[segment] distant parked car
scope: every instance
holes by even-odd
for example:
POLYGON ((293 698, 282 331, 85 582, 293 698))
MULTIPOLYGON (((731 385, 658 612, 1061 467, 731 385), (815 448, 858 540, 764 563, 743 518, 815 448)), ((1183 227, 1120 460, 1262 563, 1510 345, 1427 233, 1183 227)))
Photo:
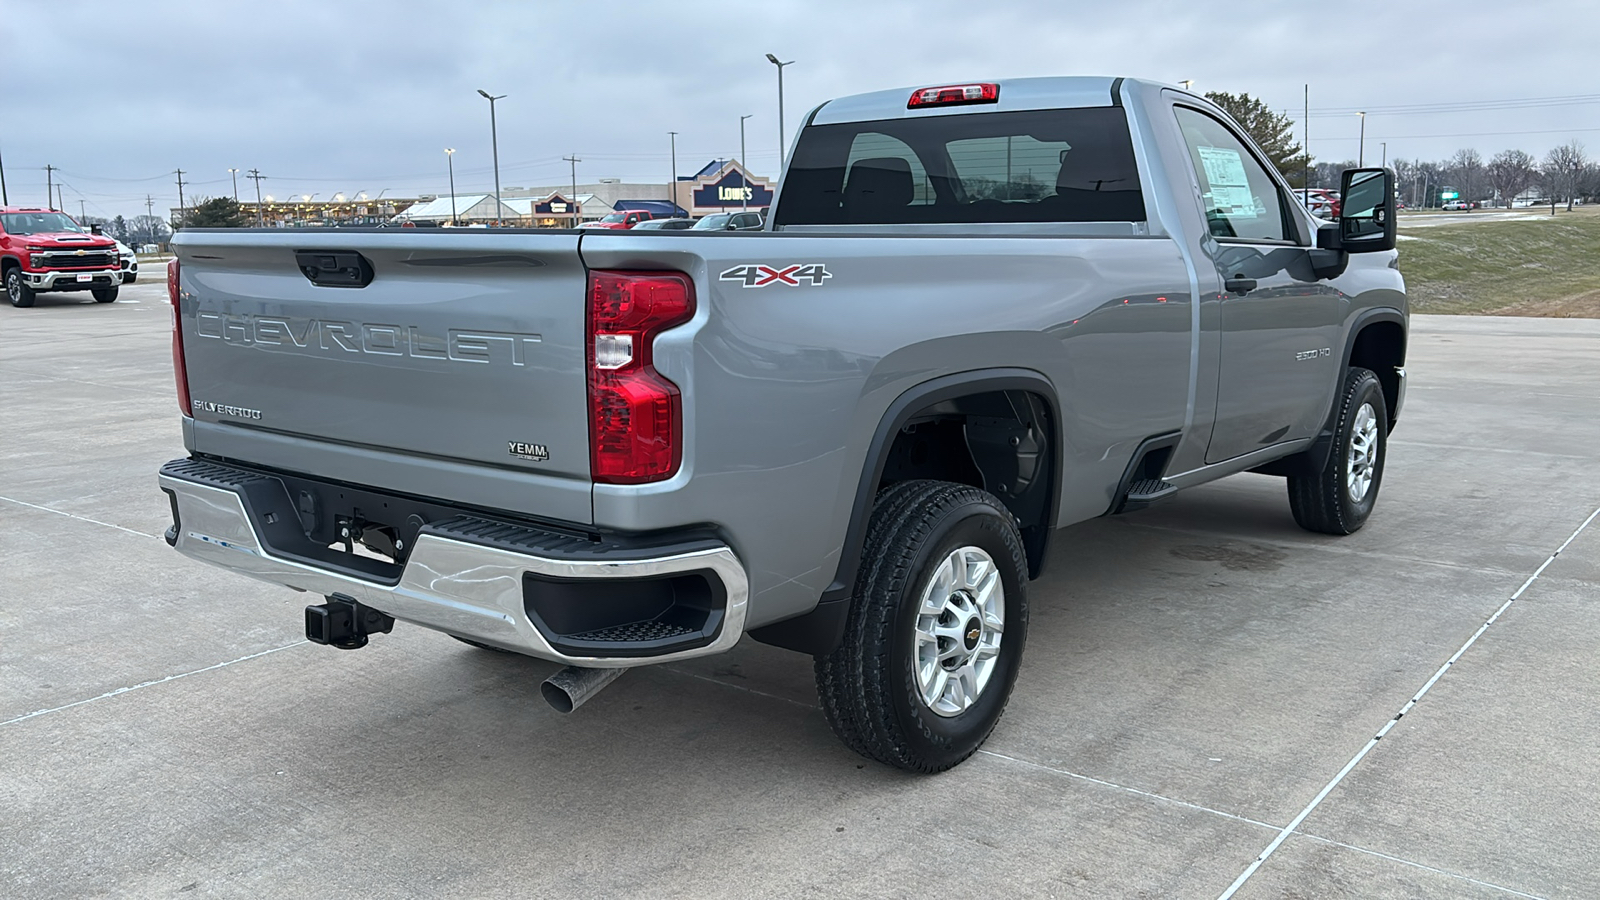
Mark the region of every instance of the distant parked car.
POLYGON ((582 223, 579 227, 586 229, 625 230, 631 229, 642 223, 657 218, 652 212, 645 210, 617 211, 607 215, 596 221, 582 223))
POLYGON ((1319 218, 1333 220, 1338 218, 1340 213, 1340 202, 1338 192, 1326 189, 1301 189, 1295 193, 1307 210, 1319 218))
POLYGON ((1471 204, 1464 200, 1458 199, 1454 199, 1445 202, 1441 208, 1447 211, 1463 211, 1472 209, 1471 204))
POLYGON ((760 213, 755 211, 731 213, 718 213, 705 216, 693 225, 693 230, 760 230, 762 226, 762 217, 760 213))
POLYGON ((116 241, 121 270, 121 284, 128 284, 135 283, 138 271, 138 261, 133 249, 120 241, 116 241))
POLYGON ((693 228, 696 221, 692 219, 679 217, 675 218, 654 219, 640 223, 634 226, 634 230, 683 230, 693 228))

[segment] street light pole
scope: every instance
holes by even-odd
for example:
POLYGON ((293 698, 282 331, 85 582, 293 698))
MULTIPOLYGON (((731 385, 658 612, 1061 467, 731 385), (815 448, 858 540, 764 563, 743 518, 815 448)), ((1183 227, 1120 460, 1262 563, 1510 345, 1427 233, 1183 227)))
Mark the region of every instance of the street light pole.
POLYGON ((447 154, 447 165, 449 173, 449 182, 452 214, 451 221, 452 226, 459 224, 456 203, 456 195, 453 178, 453 158, 454 148, 446 148, 444 152, 447 154))
POLYGON ((748 180, 748 167, 745 157, 746 152, 745 135, 745 120, 749 118, 754 114, 740 115, 741 154, 740 152, 741 183, 742 208, 747 211, 750 190, 748 180))
POLYGON ((496 211, 495 219, 496 225, 501 225, 501 206, 500 179, 498 167, 497 136, 497 128, 495 114, 495 100, 504 99, 506 95, 492 95, 479 88, 478 93, 489 101, 491 113, 491 126, 493 161, 495 177, 495 189, 496 211))
POLYGON ((237 206, 238 200, 237 174, 240 170, 237 168, 229 168, 228 170, 232 176, 233 192, 233 196, 237 206))
POLYGON ((670 184, 671 188, 671 196, 674 207, 673 216, 676 217, 677 210, 681 208, 677 201, 677 185, 678 181, 677 176, 675 152, 675 139, 677 132, 671 130, 669 133, 671 144, 671 155, 672 179, 670 184))
POLYGON ((1364 137, 1365 111, 1356 113, 1360 119, 1360 134, 1358 154, 1358 167, 1364 166, 1364 137))
POLYGON ((780 172, 783 168, 785 163, 786 147, 786 132, 784 124, 783 75, 783 68, 794 63, 795 61, 782 62, 775 55, 768 53, 765 58, 777 67, 778 99, 778 113, 780 136, 779 148, 780 152, 780 172))
POLYGON ((1381 162, 1380 166, 1386 168, 1386 142, 1381 142, 1382 151, 1381 162))

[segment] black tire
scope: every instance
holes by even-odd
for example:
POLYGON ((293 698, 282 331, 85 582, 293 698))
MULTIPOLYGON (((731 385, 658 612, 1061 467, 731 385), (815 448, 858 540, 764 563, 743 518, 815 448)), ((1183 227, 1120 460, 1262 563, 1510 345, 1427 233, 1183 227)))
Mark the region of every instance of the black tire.
POLYGON ((129 273, 124 275, 121 283, 125 285, 135 283, 137 279, 137 273, 129 273))
POLYGON ((119 287, 110 287, 112 288, 94 289, 91 292, 96 303, 112 303, 118 298, 119 287))
POLYGON ((21 269, 16 267, 7 270, 5 276, 5 287, 10 304, 18 308, 28 308, 34 306, 36 294, 23 280, 21 269))
POLYGON ((938 481, 913 481, 895 484, 878 495, 868 529, 844 638, 835 652, 815 659, 817 687, 825 717, 840 740, 859 754, 911 772, 934 773, 950 769, 972 755, 988 737, 1004 711, 1020 667, 1027 632, 1027 559, 1014 517, 995 496, 974 487, 938 481), (961 547, 981 550, 994 562, 1001 590, 1004 625, 990 675, 970 706, 950 714, 937 714, 923 698, 916 671, 914 631, 922 592, 948 557, 961 547))
POLYGON ((1312 476, 1287 478, 1287 485, 1291 511, 1297 523, 1308 531, 1336 535, 1353 534, 1363 526, 1373 510, 1381 484, 1387 453, 1388 415, 1382 386, 1375 373, 1365 368, 1351 367, 1346 372, 1339 400, 1339 410, 1332 450, 1322 472, 1312 476), (1364 407, 1370 407, 1366 415, 1375 420, 1375 429, 1369 441, 1375 449, 1375 458, 1365 467, 1355 460, 1356 469, 1371 468, 1370 484, 1358 498, 1349 475, 1353 464, 1352 442, 1356 438, 1364 407))

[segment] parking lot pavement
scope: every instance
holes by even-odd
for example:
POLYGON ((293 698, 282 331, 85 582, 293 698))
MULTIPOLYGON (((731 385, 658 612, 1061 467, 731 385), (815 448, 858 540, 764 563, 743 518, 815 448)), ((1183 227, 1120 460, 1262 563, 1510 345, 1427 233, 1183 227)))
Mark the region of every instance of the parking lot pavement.
POLYGON ((553 664, 481 651, 404 624, 357 654, 308 645, 299 630, 306 597, 178 558, 158 537, 169 521, 153 472, 182 451, 172 395, 164 286, 136 284, 110 307, 42 297, 34 310, 0 309, 0 873, 5 897, 195 896, 886 896, 1219 897, 1589 897, 1600 895, 1594 664, 1600 521, 1571 537, 1600 504, 1600 321, 1419 318, 1412 323, 1411 391, 1373 520, 1352 538, 1312 536, 1293 526, 1280 480, 1248 475, 1196 489, 1152 509, 1059 532, 1045 578, 1033 584, 1029 654, 1010 709, 983 752, 946 776, 915 779, 861 760, 838 746, 814 706, 809 659, 747 641, 727 655, 631 672, 570 718, 546 709, 536 689, 553 664))

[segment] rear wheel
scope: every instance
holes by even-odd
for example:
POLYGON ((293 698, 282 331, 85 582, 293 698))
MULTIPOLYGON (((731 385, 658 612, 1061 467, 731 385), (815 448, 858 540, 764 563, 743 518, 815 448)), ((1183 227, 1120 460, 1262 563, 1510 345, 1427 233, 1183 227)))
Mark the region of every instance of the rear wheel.
POLYGON ((897 483, 879 495, 869 527, 842 646, 814 662, 823 712, 839 739, 860 754, 909 771, 931 773, 947 770, 969 757, 984 742, 1003 713, 1018 672, 1026 635, 1026 555, 1013 516, 995 496, 971 486, 935 481, 897 483))
POLYGON ((5 285, 9 301, 15 308, 28 308, 34 305, 36 293, 25 283, 20 268, 14 267, 7 270, 5 276, 5 285))
POLYGON ((1385 459, 1388 422, 1385 398, 1378 378, 1371 370, 1353 366, 1347 370, 1340 398, 1339 415, 1335 430, 1334 447, 1322 472, 1313 476, 1288 478, 1288 491, 1291 510, 1297 523, 1308 531, 1338 535, 1352 534, 1363 526, 1373 509, 1381 483, 1385 459))
POLYGON ((115 301, 118 297, 119 287, 110 287, 112 288, 96 289, 91 291, 94 300, 98 303, 110 303, 115 301))

